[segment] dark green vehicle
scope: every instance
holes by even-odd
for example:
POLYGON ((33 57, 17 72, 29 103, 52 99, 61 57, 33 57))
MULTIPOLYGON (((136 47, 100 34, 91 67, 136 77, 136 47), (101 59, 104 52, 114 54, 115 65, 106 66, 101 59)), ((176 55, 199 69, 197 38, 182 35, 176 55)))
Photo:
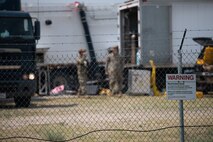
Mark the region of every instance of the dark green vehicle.
POLYGON ((40 37, 40 25, 39 21, 35 19, 33 24, 32 19, 29 14, 20 10, 20 0, 13 0, 13 3, 9 0, 0 0, 0 99, 14 98, 15 103, 17 107, 28 107, 30 104, 31 96, 35 94, 36 88, 36 75, 35 77, 36 67, 35 57, 36 53, 36 42, 40 37))

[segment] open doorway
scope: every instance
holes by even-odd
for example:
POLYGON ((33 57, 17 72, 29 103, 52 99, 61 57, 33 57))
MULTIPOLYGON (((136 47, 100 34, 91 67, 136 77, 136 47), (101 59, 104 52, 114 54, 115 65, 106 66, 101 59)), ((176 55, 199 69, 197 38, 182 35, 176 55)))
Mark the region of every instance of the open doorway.
POLYGON ((126 65, 127 64, 136 64, 136 54, 138 50, 139 45, 138 40, 138 7, 136 6, 134 7, 128 8, 120 11, 120 31, 121 49, 121 53, 124 57, 126 65))

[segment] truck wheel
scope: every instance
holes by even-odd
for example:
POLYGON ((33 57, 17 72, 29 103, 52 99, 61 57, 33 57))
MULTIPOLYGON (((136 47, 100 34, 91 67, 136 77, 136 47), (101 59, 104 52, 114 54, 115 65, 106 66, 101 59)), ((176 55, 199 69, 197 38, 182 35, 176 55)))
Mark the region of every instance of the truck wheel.
POLYGON ((20 97, 14 97, 14 102, 15 100, 16 107, 29 107, 31 100, 31 96, 24 96, 20 97))

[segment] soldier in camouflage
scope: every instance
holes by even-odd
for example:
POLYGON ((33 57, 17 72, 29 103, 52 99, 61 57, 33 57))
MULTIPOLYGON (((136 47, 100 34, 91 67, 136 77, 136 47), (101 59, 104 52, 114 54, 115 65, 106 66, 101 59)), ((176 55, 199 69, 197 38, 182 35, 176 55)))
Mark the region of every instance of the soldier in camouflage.
POLYGON ((78 94, 77 94, 78 96, 82 95, 86 95, 87 93, 86 89, 87 75, 87 65, 88 63, 86 59, 86 50, 84 49, 80 49, 79 52, 79 56, 77 60, 77 70, 79 85, 78 94))
POLYGON ((107 58, 106 65, 106 73, 109 77, 109 87, 111 91, 112 95, 116 95, 116 94, 120 95, 122 94, 121 90, 122 92, 123 73, 123 62, 118 52, 118 46, 116 46, 109 49, 109 54, 107 58))

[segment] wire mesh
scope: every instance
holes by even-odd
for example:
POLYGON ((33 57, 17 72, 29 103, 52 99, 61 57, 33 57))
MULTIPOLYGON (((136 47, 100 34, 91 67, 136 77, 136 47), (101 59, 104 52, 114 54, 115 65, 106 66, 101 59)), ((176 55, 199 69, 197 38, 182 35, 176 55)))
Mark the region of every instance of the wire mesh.
MULTIPOLYGON (((86 86, 87 94, 83 96, 77 96, 79 86, 78 67, 76 66, 78 53, 70 53, 66 55, 61 55, 56 58, 51 56, 44 56, 46 61, 48 58, 48 63, 42 63, 35 65, 35 59, 30 52, 25 54, 17 53, 13 55, 5 54, 1 53, 0 68, 0 94, 1 98, 8 97, 12 98, 7 100, 1 99, 0 110, 0 141, 92 141, 179 141, 180 129, 178 100, 168 100, 165 93, 166 83, 166 74, 177 74, 177 54, 163 53, 157 53, 163 56, 171 56, 166 66, 158 63, 157 59, 148 55, 143 55, 143 58, 147 58, 153 60, 153 64, 148 63, 144 65, 129 64, 132 62, 125 62, 126 56, 120 56, 124 64, 124 69, 120 66, 115 66, 122 71, 122 94, 118 95, 112 95, 109 83, 111 78, 106 73, 106 62, 102 62, 97 64, 91 63, 88 57, 86 86), (171 63, 169 67, 168 63, 171 63)), ((213 141, 213 109, 212 105, 213 101, 212 96, 212 65, 209 65, 210 70, 205 70, 202 65, 196 65, 196 61, 200 53, 188 52, 183 54, 183 74, 197 74, 197 91, 205 93, 202 97, 197 94, 196 100, 184 101, 185 141, 213 141)), ((101 57, 106 61, 109 55, 103 53, 101 57)))
MULTIPOLYGON (((87 15, 82 17, 88 25, 91 33, 84 32, 78 14, 79 10, 74 7, 74 3, 40 3, 39 0, 35 2, 23 2, 23 11, 28 11, 32 17, 37 17, 41 23, 41 38, 36 49, 32 34, 21 35, 19 31, 15 34, 11 31, 1 31, 0 48, 0 141, 55 141, 59 142, 70 141, 97 142, 120 141, 124 142, 135 141, 176 141, 180 141, 180 131, 179 100, 168 100, 166 86, 166 74, 178 74, 178 51, 184 28, 188 31, 183 47, 182 56, 182 74, 196 74, 196 92, 194 100, 184 100, 184 133, 185 141, 206 142, 213 142, 213 101, 212 97, 213 79, 213 52, 212 47, 206 47, 208 51, 203 50, 203 48, 192 40, 197 36, 208 36, 211 40, 213 30, 209 14, 212 10, 211 2, 200 2, 196 3, 186 2, 178 2, 167 4, 165 0, 161 0, 153 5, 146 4, 151 9, 142 13, 146 6, 130 9, 121 10, 119 4, 108 4, 110 2, 86 3, 84 9, 87 15), (98 63, 93 58, 89 58, 89 53, 83 63, 78 63, 79 53, 79 48, 84 48, 93 43, 95 52, 87 49, 87 53, 94 52, 98 63), (113 56, 108 54, 107 48, 113 45, 121 45, 120 56, 113 56), (79 93, 79 88, 86 89, 86 94, 79 93), (79 73, 83 66, 87 73, 79 73), (85 41, 85 36, 93 39, 85 41), (124 20, 120 19, 123 11, 124 20), (135 17, 133 13, 141 13, 135 17), (168 11, 159 11, 164 9, 165 7, 168 11), (167 15, 162 16, 162 12, 167 15)), ((6 23, 13 30, 19 29, 16 21, 6 23), (16 22, 16 28, 13 27, 16 22)))

